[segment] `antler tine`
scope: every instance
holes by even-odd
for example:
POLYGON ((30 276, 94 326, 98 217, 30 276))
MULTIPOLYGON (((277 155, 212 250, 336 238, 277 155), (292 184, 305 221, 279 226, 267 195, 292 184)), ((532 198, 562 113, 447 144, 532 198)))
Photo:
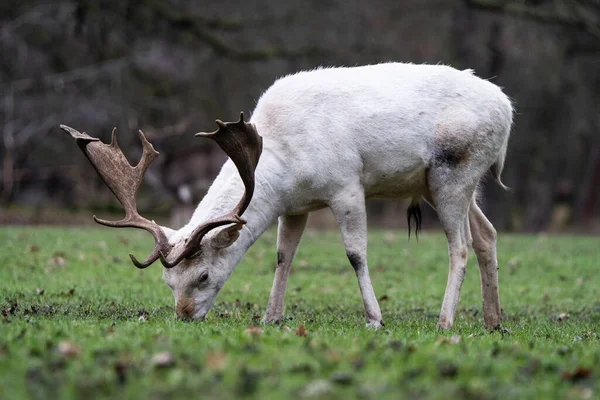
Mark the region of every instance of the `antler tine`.
POLYGON ((197 227, 192 233, 183 249, 170 261, 164 255, 159 253, 159 257, 164 267, 170 268, 178 264, 181 260, 194 254, 199 250, 202 239, 206 234, 217 227, 230 224, 245 224, 241 217, 247 208, 253 195, 255 186, 255 172, 262 150, 262 138, 257 132, 253 124, 244 122, 244 115, 241 111, 239 121, 222 123, 219 119, 215 121, 219 127, 217 131, 207 133, 201 132, 194 136, 205 137, 215 140, 218 144, 234 163, 239 173, 245 188, 242 198, 231 212, 221 217, 209 221, 197 227))
POLYGON ((238 204, 234 210, 234 215, 241 216, 247 207, 252 197, 254 189, 254 172, 258 163, 262 150, 262 138, 257 132, 253 124, 244 122, 244 115, 241 111, 239 121, 235 122, 220 123, 218 119, 219 130, 210 133, 200 132, 194 136, 213 139, 234 162, 246 189, 242 199, 238 204))
POLYGON ((139 215, 137 209, 135 195, 143 179, 143 175, 149 166, 158 155, 158 153, 140 129, 139 134, 143 149, 142 157, 135 167, 131 166, 120 149, 116 137, 116 129, 113 129, 111 142, 108 146, 98 139, 61 124, 60 128, 68 133, 76 140, 78 145, 92 164, 102 179, 125 209, 125 217, 119 221, 107 221, 94 216, 94 220, 98 223, 106 226, 119 228, 128 227, 143 229, 151 233, 155 241, 155 248, 145 261, 139 262, 134 256, 130 255, 132 262, 139 268, 145 268, 151 264, 159 258, 159 252, 169 252, 171 247, 163 230, 155 223, 139 215))

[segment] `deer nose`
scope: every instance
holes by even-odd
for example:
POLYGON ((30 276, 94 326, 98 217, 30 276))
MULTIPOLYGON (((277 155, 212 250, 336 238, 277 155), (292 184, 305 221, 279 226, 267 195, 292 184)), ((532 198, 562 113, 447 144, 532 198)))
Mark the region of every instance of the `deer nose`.
POLYGON ((194 313, 194 303, 192 299, 188 298, 183 298, 178 300, 177 299, 176 308, 176 314, 180 319, 185 320, 192 320, 194 313))

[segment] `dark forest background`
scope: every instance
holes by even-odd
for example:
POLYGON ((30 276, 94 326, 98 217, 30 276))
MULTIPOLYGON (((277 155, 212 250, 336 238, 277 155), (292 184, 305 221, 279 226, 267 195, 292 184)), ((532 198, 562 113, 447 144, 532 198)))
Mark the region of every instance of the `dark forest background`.
MULTIPOLYGON (((142 154, 135 130, 142 129, 161 155, 148 172, 139 202, 140 211, 152 212, 180 226, 203 195, 225 158, 212 144, 192 137, 194 132, 214 129, 214 119, 236 120, 240 110, 250 113, 261 93, 279 76, 319 66, 349 66, 390 61, 449 64, 460 69, 470 68, 501 86, 514 101, 517 109, 503 180, 512 190, 505 193, 490 180, 484 187, 482 201, 486 213, 499 230, 600 232, 600 0, 358 0, 216 1, 212 2, 140 0, 105 1, 99 0, 57 1, 3 0, 0 4, 0 223, 78 222, 82 213, 89 222, 91 211, 118 212, 117 204, 70 138, 57 128, 61 122, 106 140, 116 125, 121 147, 133 162, 142 154)), ((404 225, 405 204, 372 202, 370 217, 373 224, 391 227, 404 225)))

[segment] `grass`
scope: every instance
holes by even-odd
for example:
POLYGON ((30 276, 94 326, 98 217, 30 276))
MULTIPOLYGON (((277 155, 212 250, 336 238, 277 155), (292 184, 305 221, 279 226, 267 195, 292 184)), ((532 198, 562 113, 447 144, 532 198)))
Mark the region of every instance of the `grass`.
POLYGON ((418 241, 406 241, 406 232, 370 232, 369 260, 372 279, 387 326, 379 331, 365 330, 358 285, 345 255, 339 233, 306 232, 294 263, 286 297, 286 322, 279 326, 260 326, 259 320, 267 303, 275 259, 275 231, 268 231, 247 254, 221 292, 214 307, 203 324, 175 321, 170 290, 162 282, 158 264, 140 272, 129 263, 127 252, 141 255, 150 250, 151 240, 144 232, 97 229, 2 227, 0 231, 0 301, 3 315, 0 325, 0 398, 220 398, 393 398, 594 398, 600 395, 600 250, 598 238, 500 235, 499 243, 501 301, 504 312, 503 332, 483 331, 478 270, 471 255, 454 330, 444 333, 434 330, 447 276, 446 244, 442 234, 425 232, 418 241), (156 365, 156 354, 168 352, 172 359, 156 365), (254 324, 263 330, 252 333, 254 324))

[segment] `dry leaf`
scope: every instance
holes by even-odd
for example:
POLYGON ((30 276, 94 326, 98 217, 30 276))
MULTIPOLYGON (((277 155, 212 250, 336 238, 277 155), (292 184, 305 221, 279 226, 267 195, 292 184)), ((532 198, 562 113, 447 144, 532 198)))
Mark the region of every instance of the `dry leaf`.
POLYGON ((71 342, 67 341, 62 341, 64 342, 60 342, 57 346, 57 351, 59 355, 65 358, 76 358, 80 352, 80 347, 71 342))
POLYGON ((162 368, 173 366, 175 362, 173 355, 169 352, 161 352, 154 355, 151 360, 151 364, 155 367, 162 368))
POLYGON ((210 352, 206 354, 205 361, 205 365, 208 369, 215 370, 220 370, 224 368, 227 356, 223 353, 215 352, 210 352))
POLYGON ((460 336, 456 335, 452 335, 451 337, 440 336, 436 341, 436 345, 456 344, 460 343, 460 336))
POLYGON ((583 380, 584 380, 590 377, 592 373, 591 369, 583 367, 579 367, 572 371, 567 371, 563 372, 562 377, 562 379, 566 381, 577 382, 583 380))
POLYGON ((38 252, 40 249, 40 247, 36 245, 32 245, 28 247, 28 251, 32 253, 38 252))
POLYGON ((64 258, 59 256, 55 257, 49 258, 47 262, 52 265, 59 267, 63 267, 66 266, 66 262, 64 258))
POLYGON ((560 322, 561 322, 569 318, 569 313, 560 313, 557 317, 557 321, 560 322))
POLYGON ((282 331, 286 332, 290 332, 291 330, 291 328, 285 325, 281 328, 282 330, 282 331))
POLYGON ((333 385, 329 381, 322 379, 317 379, 319 380, 314 380, 305 385, 301 393, 301 397, 306 398, 328 398, 328 395, 334 390, 333 385))
POLYGON ((334 350, 330 350, 332 349, 325 351, 325 357, 328 361, 333 362, 335 362, 340 361, 341 357, 340 353, 334 350))
POLYGON ((547 293, 545 293, 543 297, 544 302, 548 302, 550 299, 550 295, 547 293))
POLYGON ((304 325, 300 325, 296 328, 295 329, 295 334, 298 336, 303 337, 307 336, 307 331, 304 325))
POLYGON ((257 326, 251 325, 247 328, 246 327, 245 333, 249 334, 251 336, 260 336, 263 332, 263 330, 257 326))

